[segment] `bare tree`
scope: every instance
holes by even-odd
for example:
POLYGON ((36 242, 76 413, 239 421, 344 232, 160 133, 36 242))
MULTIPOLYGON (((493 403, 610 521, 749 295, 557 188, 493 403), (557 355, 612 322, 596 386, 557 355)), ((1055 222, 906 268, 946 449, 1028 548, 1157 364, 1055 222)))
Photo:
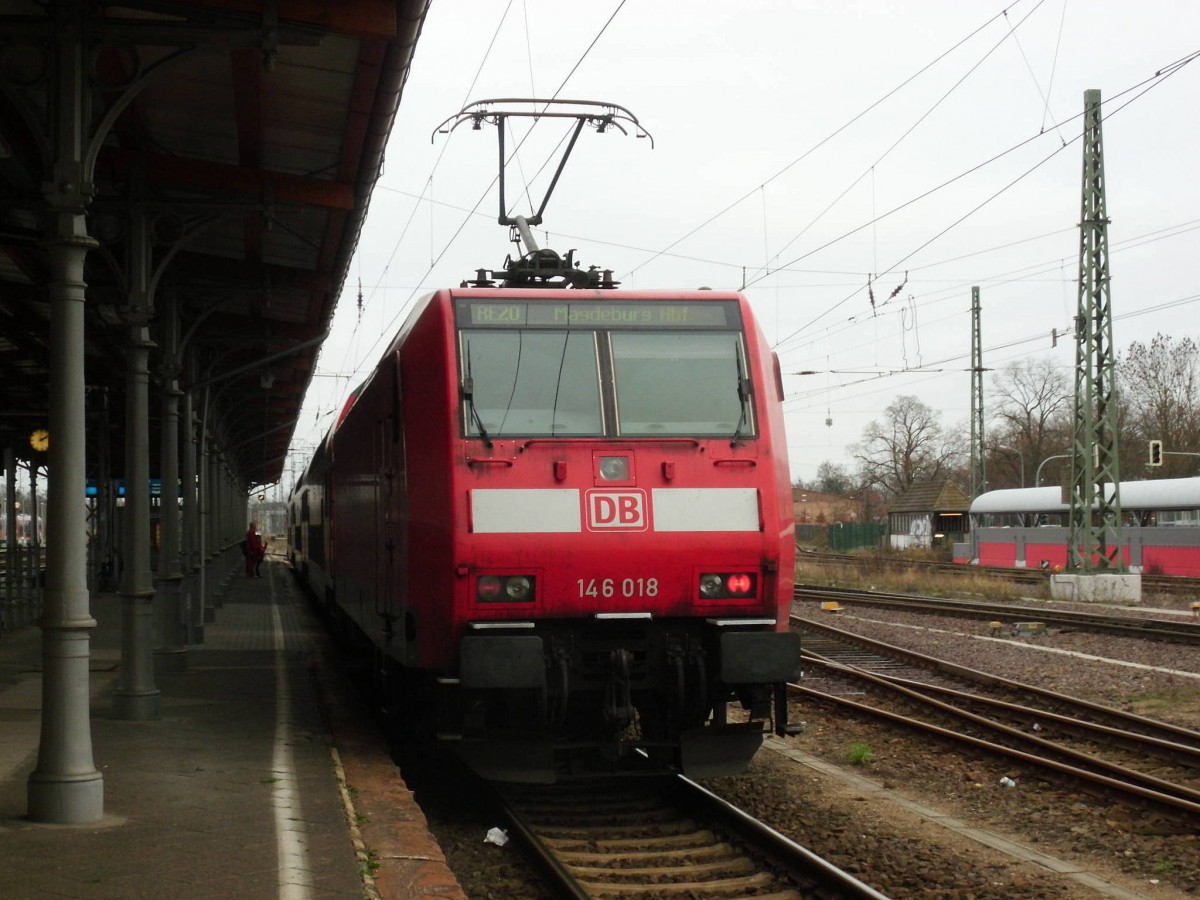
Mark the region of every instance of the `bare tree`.
POLYGON ((862 441, 851 448, 864 485, 877 488, 888 496, 893 497, 905 492, 913 483, 946 477, 953 473, 959 454, 952 441, 948 440, 936 412, 915 396, 903 395, 898 397, 885 409, 883 421, 873 421, 864 428, 862 441))
POLYGON ((1200 452, 1200 348, 1191 337, 1175 338, 1158 333, 1148 345, 1134 341, 1119 362, 1118 373, 1124 419, 1122 431, 1127 449, 1122 458, 1122 474, 1126 477, 1142 477, 1148 440, 1161 440, 1166 454, 1163 466, 1144 473, 1157 477, 1180 477, 1197 472, 1197 458, 1184 456, 1171 457, 1170 452, 1200 452), (1124 468, 1133 463, 1127 476, 1124 468))
POLYGON ((1049 357, 1012 362, 996 372, 991 381, 995 405, 989 432, 987 469, 990 488, 1032 483, 1039 465, 1050 456, 1067 452, 1071 440, 1070 435, 1073 387, 1068 370, 1058 367, 1049 357))

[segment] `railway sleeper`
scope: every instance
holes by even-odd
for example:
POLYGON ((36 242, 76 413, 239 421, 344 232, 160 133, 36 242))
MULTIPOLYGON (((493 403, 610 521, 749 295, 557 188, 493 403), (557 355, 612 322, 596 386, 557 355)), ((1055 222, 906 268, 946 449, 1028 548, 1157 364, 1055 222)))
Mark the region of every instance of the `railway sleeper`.
MULTIPOLYGON (((633 846, 639 847, 653 846, 656 839, 649 839, 644 842, 630 842, 631 848, 627 850, 621 850, 621 860, 625 862, 639 862, 651 860, 700 860, 713 857, 723 858, 735 855, 738 851, 726 842, 710 843, 682 848, 667 848, 656 850, 632 849, 633 846)), ((610 858, 610 853, 565 850, 547 841, 547 846, 554 848, 556 857, 568 865, 583 865, 589 863, 602 863, 610 858)))
POLYGON ((712 862, 667 866, 629 867, 622 865, 628 858, 613 859, 610 866, 572 866, 572 871, 576 878, 581 880, 606 879, 605 883, 619 882, 628 883, 635 879, 665 879, 686 878, 690 881, 706 877, 741 881, 743 877, 757 872, 757 866, 745 856, 735 855, 730 858, 712 862))
POLYGON ((697 849, 709 846, 716 840, 714 833, 706 829, 684 831, 674 834, 657 834, 652 836, 633 838, 595 838, 590 836, 573 838, 545 837, 540 838, 548 847, 566 852, 583 852, 577 848, 594 848, 611 852, 631 852, 643 850, 652 853, 696 853, 697 849))
MULTIPOLYGON (((688 897, 700 896, 709 898, 732 897, 761 896, 758 892, 776 884, 775 879, 765 872, 742 877, 709 881, 694 881, 671 883, 655 881, 650 883, 596 882, 579 879, 581 883, 593 897, 625 897, 630 894, 644 893, 659 896, 672 893, 688 897)), ((779 894, 783 897, 798 897, 794 892, 779 894)))

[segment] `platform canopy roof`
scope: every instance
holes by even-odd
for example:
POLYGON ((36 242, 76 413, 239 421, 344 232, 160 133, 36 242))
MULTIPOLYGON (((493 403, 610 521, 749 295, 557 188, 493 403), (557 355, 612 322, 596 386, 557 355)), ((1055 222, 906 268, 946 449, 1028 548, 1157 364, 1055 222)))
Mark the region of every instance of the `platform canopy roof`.
POLYGON ((429 0, 201 0, 197 2, 0 0, 0 441, 30 457, 29 434, 45 425, 49 401, 48 210, 44 193, 55 178, 57 122, 76 105, 57 87, 58 54, 77 28, 85 47, 86 82, 77 107, 103 137, 95 161, 87 230, 98 246, 87 255, 86 363, 89 472, 106 438, 120 467, 126 345, 141 296, 151 287, 152 384, 163 382, 169 309, 178 309, 180 384, 202 406, 208 396, 208 423, 244 486, 277 480, 323 336, 327 332, 369 204, 429 0))

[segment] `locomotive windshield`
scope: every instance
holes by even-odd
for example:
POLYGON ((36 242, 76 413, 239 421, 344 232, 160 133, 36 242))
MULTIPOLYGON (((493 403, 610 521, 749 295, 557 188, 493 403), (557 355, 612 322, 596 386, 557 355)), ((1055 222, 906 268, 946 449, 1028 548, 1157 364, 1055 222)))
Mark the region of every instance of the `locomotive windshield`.
POLYGON ((589 332, 503 330, 475 331, 462 331, 463 375, 472 378, 474 410, 469 418, 473 434, 479 435, 480 422, 489 436, 530 435, 590 436, 604 433, 600 399, 600 384, 595 335, 589 332))
POLYGON ((752 437, 755 432, 740 314, 736 302, 641 302, 482 301, 459 299, 457 309, 465 434, 480 437, 636 437, 679 436, 752 437))

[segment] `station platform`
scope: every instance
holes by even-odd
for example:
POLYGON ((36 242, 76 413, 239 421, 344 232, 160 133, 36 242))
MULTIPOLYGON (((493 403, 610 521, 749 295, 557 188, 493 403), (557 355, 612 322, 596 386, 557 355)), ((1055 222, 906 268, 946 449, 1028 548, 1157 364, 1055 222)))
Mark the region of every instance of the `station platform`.
POLYGON ((466 899, 362 702, 334 665, 326 637, 282 562, 268 558, 261 579, 233 578, 202 644, 186 648, 186 671, 156 673, 155 686, 161 693, 161 717, 152 721, 117 720, 111 696, 120 660, 121 599, 113 593, 92 596, 91 677, 93 758, 104 779, 104 819, 93 825, 34 824, 27 817, 27 780, 37 761, 41 700, 41 631, 34 626, 0 636, 0 896, 5 900, 56 898, 381 898, 385 900, 432 897, 466 899))

